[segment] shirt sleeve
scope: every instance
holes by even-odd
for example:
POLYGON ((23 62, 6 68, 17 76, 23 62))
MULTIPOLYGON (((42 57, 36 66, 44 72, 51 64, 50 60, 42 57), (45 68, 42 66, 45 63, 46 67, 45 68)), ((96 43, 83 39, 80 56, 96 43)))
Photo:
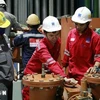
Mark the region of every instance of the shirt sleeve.
POLYGON ((65 75, 64 71, 58 62, 53 59, 53 58, 46 47, 42 48, 39 48, 41 49, 37 50, 39 57, 40 61, 52 72, 55 74, 58 74, 64 77, 66 77, 66 73, 65 75))
POLYGON ((100 36, 96 38, 92 41, 94 41, 93 48, 95 54, 94 57, 94 61, 96 62, 100 62, 100 36))
POLYGON ((20 24, 17 20, 17 18, 13 15, 11 15, 12 23, 12 27, 16 30, 23 31, 23 30, 20 24))
POLYGON ((17 47, 22 45, 25 44, 26 38, 23 37, 23 34, 16 36, 12 42, 13 46, 16 46, 17 47))

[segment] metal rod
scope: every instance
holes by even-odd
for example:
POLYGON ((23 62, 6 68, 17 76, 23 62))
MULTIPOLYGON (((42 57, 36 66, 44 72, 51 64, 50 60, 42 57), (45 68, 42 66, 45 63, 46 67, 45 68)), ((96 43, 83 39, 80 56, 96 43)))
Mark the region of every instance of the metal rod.
POLYGON ((45 78, 45 71, 44 64, 42 64, 42 71, 41 78, 45 78))

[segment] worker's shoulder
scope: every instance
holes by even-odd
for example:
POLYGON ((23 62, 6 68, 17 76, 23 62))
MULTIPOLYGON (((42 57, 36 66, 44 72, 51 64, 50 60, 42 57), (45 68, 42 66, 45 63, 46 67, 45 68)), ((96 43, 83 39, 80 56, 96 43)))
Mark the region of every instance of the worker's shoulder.
POLYGON ((6 17, 6 18, 11 19, 12 18, 16 18, 15 15, 12 14, 6 11, 4 13, 6 17))
POLYGON ((76 31, 77 33, 76 28, 72 28, 74 29, 69 30, 68 35, 68 37, 74 35, 75 35, 76 31))

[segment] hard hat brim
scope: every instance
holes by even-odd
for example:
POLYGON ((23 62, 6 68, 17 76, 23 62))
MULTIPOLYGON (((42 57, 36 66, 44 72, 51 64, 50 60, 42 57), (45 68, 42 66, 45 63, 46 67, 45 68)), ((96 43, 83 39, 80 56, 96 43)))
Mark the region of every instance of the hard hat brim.
POLYGON ((7 18, 5 22, 5 23, 1 25, 0 24, 0 28, 7 28, 10 24, 10 22, 7 18))
POLYGON ((42 28, 42 29, 48 32, 53 32, 62 30, 61 29, 61 25, 60 25, 56 28, 50 29, 49 27, 48 29, 43 27, 42 28))
POLYGON ((74 16, 72 16, 71 20, 74 22, 83 24, 89 22, 93 21, 91 20, 93 19, 84 20, 86 21, 82 20, 81 20, 74 16))

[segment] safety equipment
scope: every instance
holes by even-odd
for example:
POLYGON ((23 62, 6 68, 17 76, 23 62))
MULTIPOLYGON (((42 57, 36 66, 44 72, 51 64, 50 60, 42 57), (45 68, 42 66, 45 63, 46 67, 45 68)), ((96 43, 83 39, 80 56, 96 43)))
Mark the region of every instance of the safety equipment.
POLYGON ((7 6, 7 5, 4 0, 0 0, 0 4, 3 4, 7 6))
POLYGON ((86 7, 81 7, 77 9, 72 17, 72 21, 74 22, 81 23, 85 24, 83 23, 90 22, 92 20, 91 17, 91 11, 86 7))
POLYGON ((32 14, 28 16, 26 23, 30 25, 36 25, 40 24, 40 20, 38 16, 36 14, 32 14))
POLYGON ((43 20, 42 29, 48 32, 52 32, 61 30, 61 26, 57 18, 52 16, 49 16, 47 17, 43 20))
POLYGON ((8 19, 7 20, 5 16, 1 11, 0 14, 0 28, 6 28, 10 25, 10 21, 8 19))

